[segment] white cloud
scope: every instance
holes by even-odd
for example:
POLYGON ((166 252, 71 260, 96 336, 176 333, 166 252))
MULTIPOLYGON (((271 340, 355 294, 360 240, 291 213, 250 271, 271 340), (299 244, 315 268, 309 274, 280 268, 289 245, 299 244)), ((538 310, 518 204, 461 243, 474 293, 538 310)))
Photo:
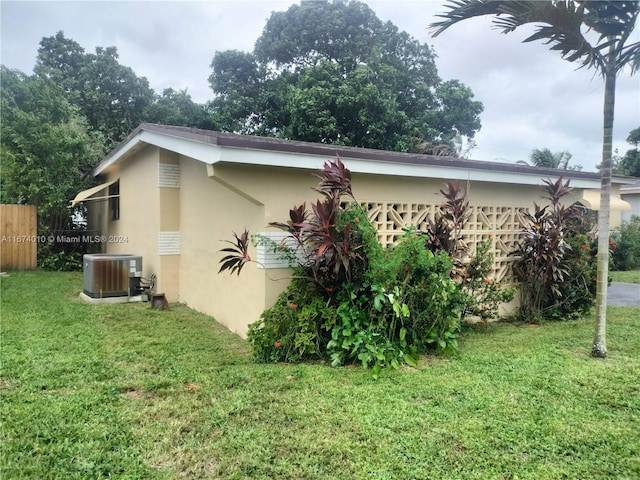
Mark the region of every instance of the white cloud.
MULTIPOLYGON (((500 160, 513 162, 527 158, 532 149, 547 147, 555 151, 568 150, 573 154, 573 162, 582 164, 586 170, 594 170, 601 157, 603 84, 601 79, 590 70, 578 70, 539 42, 521 44, 531 28, 504 35, 491 28, 490 19, 476 19, 456 25, 435 38, 431 37, 428 26, 443 9, 443 2, 418 0, 374 0, 367 2, 384 22, 389 20, 422 42, 433 46, 438 56, 437 65, 442 79, 458 79, 470 87, 486 108, 481 117, 483 126, 476 138, 478 146, 471 156, 481 160, 500 160)), ((231 49, 251 51, 271 11, 285 10, 293 1, 266 1, 153 2, 19 2, 2 0, 1 5, 2 64, 30 73, 34 65, 40 39, 62 30, 90 52, 97 46, 117 46, 122 64, 132 67, 138 75, 147 77, 152 87, 159 93, 165 88, 187 89, 195 101, 204 102, 212 97, 208 84, 211 59, 216 51, 231 49)), ((631 78, 625 71, 618 79, 614 144, 622 153, 628 149, 625 139, 631 129, 640 126, 640 75, 631 78)), ((635 32, 635 40, 640 42, 640 27, 635 32)))

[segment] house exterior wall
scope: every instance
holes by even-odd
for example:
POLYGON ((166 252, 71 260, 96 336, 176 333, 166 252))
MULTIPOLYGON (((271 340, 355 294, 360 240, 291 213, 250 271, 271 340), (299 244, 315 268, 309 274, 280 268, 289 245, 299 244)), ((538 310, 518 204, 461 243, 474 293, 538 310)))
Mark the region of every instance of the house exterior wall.
MULTIPOLYGON (((258 319, 263 310, 274 303, 278 295, 288 284, 289 271, 281 269, 262 270, 252 263, 245 266, 242 275, 216 274, 222 254, 217 251, 226 245, 216 240, 231 238, 231 232, 241 233, 246 226, 252 233, 269 231, 268 222, 287 221, 289 209, 306 201, 308 206, 321 195, 313 190, 318 181, 313 171, 257 166, 227 164, 208 168, 200 162, 182 157, 182 177, 190 189, 183 192, 181 200, 184 211, 181 224, 183 244, 181 271, 181 299, 194 308, 212 314, 219 321, 237 333, 245 335, 248 324, 258 319), (225 205, 222 210, 215 205, 225 205)), ((391 243, 403 233, 402 227, 413 224, 418 208, 426 207, 431 217, 443 199, 438 193, 444 183, 438 179, 423 179, 354 174, 353 189, 357 199, 374 212, 369 217, 382 234, 383 243, 391 243)), ((501 184, 476 183, 467 186, 472 207, 488 209, 492 212, 476 214, 474 225, 465 234, 471 249, 478 242, 496 235, 493 252, 501 268, 495 277, 505 277, 511 260, 507 256, 521 230, 521 217, 516 219, 514 213, 530 209, 534 201, 541 203, 542 189, 538 186, 512 186, 501 184), (500 243, 501 235, 510 235, 505 242, 500 243)), ((422 222, 419 227, 426 228, 426 216, 417 213, 422 222)), ((251 247, 250 256, 256 258, 255 249, 251 247)))
POLYGON ((179 274, 182 248, 180 223, 181 217, 181 199, 182 183, 179 156, 172 152, 160 148, 158 161, 156 188, 159 206, 158 217, 159 224, 156 249, 159 265, 156 291, 164 293, 169 301, 180 301, 180 278, 179 274))
POLYGON ((157 273, 160 268, 155 235, 159 227, 160 205, 158 201, 158 191, 155 174, 159 158, 159 149, 154 147, 147 147, 137 154, 135 161, 119 164, 117 169, 108 172, 107 181, 119 179, 120 212, 118 221, 109 219, 108 201, 104 205, 103 221, 107 223, 107 237, 121 237, 128 240, 121 242, 105 242, 105 253, 125 253, 143 255, 143 276, 148 277, 153 273, 157 273))
MULTIPOLYGON (((272 305, 288 283, 289 269, 261 269, 254 262, 245 266, 241 275, 217 274, 223 254, 219 250, 228 246, 223 240, 232 240, 232 231, 240 235, 247 227, 251 234, 268 231, 268 222, 287 221, 289 209, 306 201, 308 206, 322 195, 312 189, 319 181, 312 170, 222 162, 210 165, 198 160, 149 145, 106 170, 107 180, 120 178, 120 220, 108 221, 107 202, 96 202, 101 208, 92 208, 92 216, 106 235, 128 237, 128 243, 107 243, 104 250, 109 253, 131 253, 143 256, 144 277, 158 274, 158 291, 163 291, 170 301, 180 301, 197 310, 207 313, 239 335, 246 335, 248 325, 257 320, 264 309, 272 305), (164 249, 162 242, 167 238, 177 244, 164 249)), ((524 212, 532 208, 534 202, 544 204, 541 185, 520 185, 476 181, 466 184, 471 210, 469 224, 462 237, 472 251, 479 242, 491 238, 496 265, 495 278, 501 279, 508 275, 512 258, 508 256, 519 236, 523 224, 524 212)), ((358 201, 366 207, 383 244, 393 243, 403 232, 402 227, 414 225, 423 230, 444 199, 438 192, 443 186, 443 179, 388 176, 355 173, 352 180, 353 190, 358 201)), ((567 199, 570 204, 581 196, 578 190, 567 199)), ((257 250, 252 246, 249 253, 255 260, 257 250)), ((249 151, 245 155, 261 155, 261 152, 249 151)), ((348 168, 350 159, 342 159, 348 168)))
POLYGON ((249 264, 240 275, 218 274, 219 260, 223 255, 218 251, 230 245, 221 242, 232 238, 232 231, 240 235, 246 226, 253 234, 265 226, 265 206, 249 200, 208 176, 207 166, 201 162, 187 157, 180 157, 181 181, 186 187, 181 188, 180 205, 181 257, 179 274, 180 280, 180 300, 193 308, 212 315, 229 329, 244 336, 248 325, 259 317, 266 304, 265 283, 265 272, 249 264))
POLYGON ((624 211, 622 213, 622 221, 630 222, 632 216, 636 215, 640 216, 640 189, 634 189, 622 193, 621 198, 630 204, 631 208, 630 210, 624 211))
POLYGON ((119 180, 119 219, 111 220, 108 200, 90 203, 89 212, 89 230, 100 232, 106 239, 101 245, 102 253, 116 253, 142 255, 143 277, 149 279, 154 273, 157 277, 156 291, 164 293, 170 301, 179 301, 179 288, 177 259, 159 255, 158 242, 158 232, 171 228, 179 231, 179 202, 176 206, 176 200, 179 196, 179 190, 167 192, 158 186, 158 166, 161 156, 161 149, 150 146, 141 150, 129 161, 118 164, 106 172, 106 181, 119 180))

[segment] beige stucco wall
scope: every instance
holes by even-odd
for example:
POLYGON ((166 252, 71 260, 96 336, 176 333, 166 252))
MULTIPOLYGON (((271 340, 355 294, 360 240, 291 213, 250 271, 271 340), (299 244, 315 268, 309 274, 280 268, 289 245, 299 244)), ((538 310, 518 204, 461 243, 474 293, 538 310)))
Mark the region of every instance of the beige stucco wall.
POLYGON ((231 330, 245 336, 248 324, 256 320, 265 307, 265 276, 263 270, 258 270, 255 264, 247 264, 241 275, 217 274, 220 267, 219 260, 223 255, 218 251, 228 245, 221 241, 232 239, 232 231, 240 235, 246 226, 254 234, 265 225, 265 206, 251 201, 212 179, 207 175, 207 166, 201 162, 181 156, 181 188, 180 202, 182 214, 180 219, 181 239, 180 283, 181 301, 194 308, 212 315, 231 330))
MULTIPOLYGON (((205 227, 208 232, 218 230, 218 238, 230 239, 231 229, 239 233, 246 224, 252 233, 269 230, 267 222, 288 220, 288 210, 306 200, 308 206, 321 196, 312 189, 319 182, 313 171, 245 165, 226 165, 209 168, 208 173, 219 181, 211 183, 202 182, 202 167, 191 160, 193 173, 199 170, 197 182, 183 178, 191 187, 197 184, 192 193, 201 199, 213 194, 214 190, 224 188, 218 194, 237 204, 236 208, 240 211, 240 205, 245 205, 245 212, 216 222, 217 228, 205 227), (262 204, 263 219, 256 209, 255 202, 262 204), (230 220, 234 226, 225 230, 224 224, 230 220)), ((201 287, 202 281, 197 282, 189 294, 182 288, 182 298, 194 298, 188 303, 195 308, 212 313, 221 322, 240 334, 244 334, 247 325, 257 319, 264 308, 273 304, 279 294, 289 283, 285 280, 274 281, 270 279, 286 279, 290 272, 286 270, 276 269, 266 271, 257 269, 255 265, 249 264, 239 278, 224 273, 222 283, 214 270, 207 270, 198 276, 205 281, 209 275, 212 287, 201 287), (245 313, 239 315, 238 310, 240 302, 245 313), (204 289, 208 290, 206 294, 198 293, 204 289), (256 286, 251 288, 247 282, 256 286)), ((354 173, 352 184, 357 200, 361 202, 428 203, 437 204, 444 199, 438 192, 443 186, 443 180, 400 177, 384 177, 354 173)), ((469 187, 469 199, 471 204, 531 207, 533 201, 540 203, 541 189, 537 186, 514 186, 492 183, 475 183, 469 187)), ((203 228, 194 223, 189 227, 183 220, 182 224, 187 252, 186 236, 193 233, 192 229, 203 228)), ((187 262, 183 254, 181 286, 185 286, 185 277, 191 261, 187 262)), ((210 251, 201 253, 200 259, 214 253, 213 265, 223 254, 210 251)), ((192 212, 196 207, 189 206, 188 210, 192 212)), ((251 254, 255 259, 255 251, 252 247, 251 254)))
POLYGON ((121 162, 118 166, 107 173, 107 180, 119 179, 120 185, 120 214, 118 220, 109 220, 108 204, 103 205, 106 210, 104 215, 107 219, 107 237, 111 236, 126 238, 127 242, 106 242, 104 252, 109 253, 125 253, 143 256, 143 276, 148 278, 154 273, 158 273, 160 269, 160 261, 157 252, 157 233, 159 225, 160 207, 158 200, 157 173, 157 166, 159 159, 159 149, 155 147, 147 147, 136 154, 135 161, 121 162))
MULTIPOLYGON (((159 174, 156 170, 156 180, 157 194, 159 198, 159 232, 180 232, 181 205, 180 201, 182 186, 182 182, 179 181, 180 188, 172 187, 158 186, 158 178, 159 174)), ((159 251, 159 246, 157 246, 160 268, 158 276, 158 280, 157 291, 165 293, 169 301, 180 301, 180 271, 181 254, 165 254, 159 251)), ((159 150, 159 164, 180 165, 179 159, 179 155, 165 150, 159 150)))
POLYGON ((178 163, 177 156, 162 151, 156 147, 149 146, 137 152, 130 158, 113 166, 105 172, 105 181, 120 180, 120 214, 118 220, 110 220, 109 201, 101 201, 90 204, 89 215, 89 228, 101 232, 107 240, 101 244, 101 251, 107 253, 119 253, 141 255, 143 263, 143 277, 149 279, 154 273, 157 277, 156 291, 164 293, 171 302, 179 301, 179 255, 164 256, 158 255, 158 232, 164 230, 179 230, 179 189, 158 187, 158 164, 161 160, 165 163, 178 163))
MULTIPOLYGON (((252 234, 268 230, 268 222, 288 220, 288 210, 306 200, 308 206, 321 196, 312 189, 319 183, 314 171, 288 168, 221 163, 211 166, 191 158, 147 146, 107 171, 107 180, 120 177, 120 221, 105 221, 107 202, 101 220, 105 234, 128 237, 127 244, 106 244, 106 252, 139 254, 143 256, 144 275, 157 274, 160 288, 172 302, 178 300, 197 310, 210 314, 231 330, 244 336, 249 324, 257 320, 264 309, 272 304, 287 284, 288 270, 262 270, 254 263, 247 264, 240 275, 217 274, 223 254, 219 250, 229 245, 222 240, 232 240, 232 231, 241 234, 247 227, 252 234), (157 235, 158 231, 180 232, 180 255, 158 255, 157 235), (158 163, 179 164, 180 188, 158 188, 158 163)), ((437 192, 442 188, 444 180, 439 179, 353 174, 353 189, 358 201, 436 205, 444 200, 437 192)), ((470 205, 517 207, 530 208, 534 202, 544 203, 542 187, 535 185, 513 185, 488 182, 466 183, 470 205)), ((249 253, 254 259, 257 253, 252 245, 249 253)), ((260 155, 258 151, 246 155, 260 155)))

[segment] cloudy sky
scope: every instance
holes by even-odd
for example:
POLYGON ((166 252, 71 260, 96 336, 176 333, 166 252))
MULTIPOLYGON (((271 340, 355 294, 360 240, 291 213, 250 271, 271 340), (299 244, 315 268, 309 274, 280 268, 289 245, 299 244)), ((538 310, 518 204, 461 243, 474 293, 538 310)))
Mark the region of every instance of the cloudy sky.
MULTIPOLYGON (((554 151, 567 150, 573 154, 572 163, 582 164, 585 171, 594 171, 601 155, 603 81, 591 71, 580 70, 540 43, 521 44, 527 33, 526 29, 505 36, 492 29, 489 19, 475 19, 455 26, 436 38, 431 38, 427 27, 443 9, 443 0, 370 0, 366 2, 384 22, 389 20, 421 42, 431 44, 438 55, 437 64, 442 79, 458 79, 470 87, 485 108, 482 117, 482 129, 476 136, 477 147, 470 157, 481 160, 512 162, 526 159, 534 148, 549 148, 554 151)), ((1 64, 31 74, 35 62, 39 41, 45 36, 52 36, 59 30, 91 52, 95 47, 117 46, 121 63, 147 79, 158 94, 165 88, 187 89, 195 101, 204 102, 212 98, 207 79, 210 73, 210 62, 215 52, 230 49, 251 51, 271 12, 285 10, 294 2, 277 0, 161 1, 41 1, 37 2, 1 0, 1 64)), ((614 136, 614 146, 623 154, 630 146, 624 142, 630 130, 640 126, 640 74, 631 77, 626 70, 618 79, 614 136)), ((634 41, 640 41, 640 25, 634 33, 634 41)))

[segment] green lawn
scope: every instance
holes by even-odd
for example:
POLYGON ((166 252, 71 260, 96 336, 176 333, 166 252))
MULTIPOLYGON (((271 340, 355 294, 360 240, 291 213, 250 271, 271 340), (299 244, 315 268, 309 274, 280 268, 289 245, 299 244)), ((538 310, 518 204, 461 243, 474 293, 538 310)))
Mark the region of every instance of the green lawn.
POLYGON ((214 319, 177 305, 167 312, 149 310, 148 304, 93 306, 78 301, 81 274, 15 273, 1 280, 2 350, 0 479, 158 478, 375 479, 638 479, 640 474, 640 309, 609 308, 608 360, 589 358, 593 326, 590 319, 534 327, 496 324, 467 331, 460 340, 461 353, 453 358, 425 358, 418 369, 384 372, 377 381, 361 368, 332 368, 324 364, 266 365, 252 364, 246 343, 215 323, 214 319))
POLYGON ((609 276, 613 281, 617 282, 636 283, 640 284, 640 270, 631 270, 629 271, 613 271, 609 272, 609 276))

